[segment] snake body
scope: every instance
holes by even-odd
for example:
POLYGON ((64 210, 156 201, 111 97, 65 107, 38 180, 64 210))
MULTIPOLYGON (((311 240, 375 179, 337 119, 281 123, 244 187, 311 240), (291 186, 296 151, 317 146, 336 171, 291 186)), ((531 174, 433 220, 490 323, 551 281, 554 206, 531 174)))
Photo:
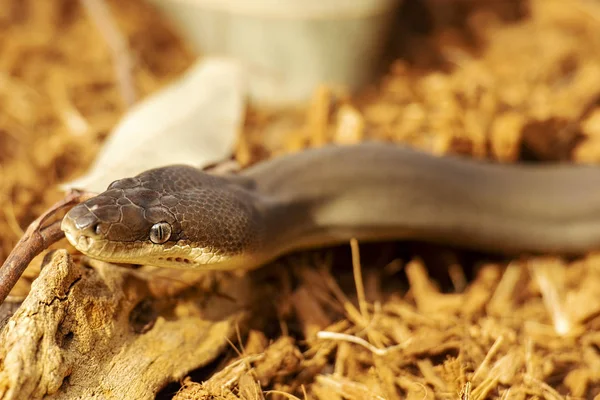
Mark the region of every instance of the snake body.
POLYGON ((345 243, 354 238, 363 241, 410 239, 513 255, 527 253, 555 253, 577 255, 600 247, 600 169, 593 166, 557 164, 497 164, 454 156, 439 157, 404 147, 380 143, 365 143, 351 146, 330 146, 272 158, 234 174, 218 176, 187 166, 177 165, 149 170, 135 177, 115 181, 101 194, 71 209, 62 221, 62 228, 70 242, 80 251, 92 257, 113 262, 144 264, 175 268, 217 269, 254 268, 291 251, 345 243))

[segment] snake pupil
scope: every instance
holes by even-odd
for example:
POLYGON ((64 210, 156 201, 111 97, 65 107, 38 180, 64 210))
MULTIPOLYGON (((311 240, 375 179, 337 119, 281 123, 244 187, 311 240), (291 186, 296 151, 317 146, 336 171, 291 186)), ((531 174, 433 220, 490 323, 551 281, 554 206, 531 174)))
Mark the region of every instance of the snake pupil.
POLYGON ((160 222, 153 225, 150 231, 150 239, 153 243, 157 244, 161 244, 165 242, 170 238, 171 234, 171 226, 166 222, 160 222))

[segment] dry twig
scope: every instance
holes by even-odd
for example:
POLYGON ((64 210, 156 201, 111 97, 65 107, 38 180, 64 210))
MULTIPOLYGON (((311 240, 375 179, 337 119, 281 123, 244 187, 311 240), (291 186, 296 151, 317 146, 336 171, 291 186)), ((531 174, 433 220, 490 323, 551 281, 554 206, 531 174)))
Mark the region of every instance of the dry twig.
POLYGON ((107 6, 103 0, 81 0, 90 17, 94 22, 110 49, 113 59, 120 91, 123 98, 127 106, 131 106, 136 102, 137 98, 136 90, 133 81, 133 65, 126 40, 120 32, 115 23, 107 6))
POLYGON ((64 234, 60 228, 61 221, 56 221, 46 226, 42 226, 46 222, 58 212, 66 207, 71 206, 93 196, 93 193, 80 191, 72 191, 63 198, 30 224, 25 233, 11 252, 0 269, 0 304, 2 304, 29 264, 35 257, 52 244, 62 238, 64 234))

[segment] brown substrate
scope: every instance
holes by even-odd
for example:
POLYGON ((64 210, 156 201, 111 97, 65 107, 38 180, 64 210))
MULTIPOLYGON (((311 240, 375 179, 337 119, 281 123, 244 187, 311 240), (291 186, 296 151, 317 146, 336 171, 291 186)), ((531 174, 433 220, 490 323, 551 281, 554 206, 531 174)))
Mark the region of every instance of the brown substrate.
MULTIPOLYGON (((510 260, 411 243, 360 246, 360 258, 347 247, 292 256, 218 288, 237 287, 246 307, 207 316, 207 304, 222 304, 228 293, 214 294, 210 287, 190 288, 182 281, 152 277, 164 271, 131 270, 95 262, 90 269, 70 262, 61 251, 53 256, 54 275, 36 259, 12 294, 12 303, 21 301, 39 274, 36 291, 3 329, 0 350, 0 397, 9 398, 14 386, 34 397, 56 392, 58 399, 86 385, 110 398, 125 398, 108 390, 120 387, 152 394, 165 383, 186 376, 182 387, 172 383, 158 395, 163 398, 193 399, 286 398, 275 391, 313 399, 538 398, 600 398, 600 255, 594 253, 575 260, 546 257, 510 260), (209 354, 200 361, 188 356, 214 342, 223 355, 209 354), (164 352, 176 332, 180 363, 164 352), (127 366, 141 366, 140 356, 154 360, 145 372, 127 366), (239 354, 225 343, 240 334, 239 354), (44 293, 41 282, 59 288, 44 293), (196 371, 186 371, 184 366, 206 366, 196 371), (202 315, 202 329, 191 323, 202 315), (37 340, 19 339, 38 334, 37 340)), ((432 10, 429 32, 418 35, 407 28, 393 48, 406 57, 393 61, 381 81, 354 97, 319 88, 303 114, 284 115, 251 109, 235 156, 245 165, 269 156, 327 143, 352 143, 372 138, 405 143, 437 154, 454 153, 501 162, 600 162, 600 3, 591 1, 533 0, 529 2, 473 2, 430 0, 423 3, 432 10)), ((116 78, 113 54, 78 0, 45 2, 7 0, 0 11, 0 257, 4 260, 26 225, 62 195, 55 185, 84 171, 105 137, 126 110, 122 87, 116 78)), ((191 53, 155 11, 141 1, 107 1, 129 48, 134 89, 140 98, 164 86, 194 61, 191 53)), ((52 248, 69 248, 64 240, 52 248)), ((2 312, 15 312, 7 302, 2 312)))

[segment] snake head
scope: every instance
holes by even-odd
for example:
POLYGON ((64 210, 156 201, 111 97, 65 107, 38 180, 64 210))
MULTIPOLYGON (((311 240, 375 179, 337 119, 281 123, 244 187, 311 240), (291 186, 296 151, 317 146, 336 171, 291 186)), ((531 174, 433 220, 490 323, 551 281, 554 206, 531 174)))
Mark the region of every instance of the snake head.
POLYGON ((211 175, 191 167, 177 165, 149 170, 135 177, 118 180, 109 185, 106 191, 72 208, 63 219, 61 227, 70 243, 81 252, 95 258, 111 262, 142 264, 176 268, 226 268, 261 241, 260 214, 253 204, 252 195, 247 189, 225 178, 211 175))

